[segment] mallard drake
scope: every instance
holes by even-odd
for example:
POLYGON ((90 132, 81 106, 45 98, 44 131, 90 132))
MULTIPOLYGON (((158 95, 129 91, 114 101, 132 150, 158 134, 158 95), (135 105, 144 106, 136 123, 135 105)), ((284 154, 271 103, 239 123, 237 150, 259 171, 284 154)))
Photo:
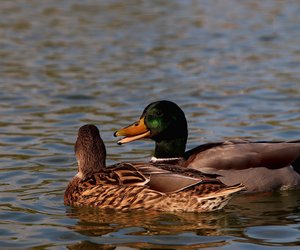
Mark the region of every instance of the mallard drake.
POLYGON ((227 204, 232 195, 244 189, 242 185, 226 186, 213 175, 205 174, 195 170, 186 170, 180 167, 164 164, 136 163, 120 163, 106 167, 106 150, 97 127, 93 125, 84 125, 79 130, 77 140, 75 146, 75 153, 78 163, 78 172, 70 182, 64 194, 64 204, 74 206, 88 206, 109 209, 127 210, 132 209, 149 209, 165 211, 177 211, 196 212, 213 211, 221 208, 227 204))
POLYGON ((177 164, 184 167, 196 169, 206 173, 214 173, 220 175, 219 179, 227 185, 233 185, 236 183, 243 183, 248 192, 263 192, 296 187, 300 187, 300 141, 276 142, 253 142, 246 140, 235 140, 204 144, 185 152, 186 145, 188 134, 187 122, 184 113, 179 106, 170 101, 163 100, 151 103, 144 110, 139 120, 133 124, 119 130, 114 133, 115 136, 126 136, 117 143, 122 144, 144 138, 149 138, 155 141, 155 149, 151 162, 160 162, 177 164))

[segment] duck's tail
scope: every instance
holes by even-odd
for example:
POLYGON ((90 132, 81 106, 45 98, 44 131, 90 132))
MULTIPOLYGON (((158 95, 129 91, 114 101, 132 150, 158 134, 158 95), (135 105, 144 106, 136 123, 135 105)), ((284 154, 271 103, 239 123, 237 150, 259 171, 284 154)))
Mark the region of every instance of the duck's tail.
POLYGON ((295 171, 300 175, 300 155, 296 160, 291 163, 292 166, 295 171))
MULTIPOLYGON (((300 175, 300 153, 299 151, 299 155, 291 164, 294 170, 300 175)), ((293 141, 288 141, 291 143, 300 143, 300 140, 295 140, 293 141)))
POLYGON ((233 196, 234 195, 242 191, 246 190, 245 186, 244 185, 239 183, 240 184, 232 185, 220 190, 205 196, 199 197, 198 196, 198 201, 201 205, 202 204, 206 203, 206 211, 213 211, 221 209, 228 203, 233 196))
POLYGON ((234 185, 232 185, 218 191, 217 192, 207 196, 204 197, 207 198, 216 197, 227 196, 231 196, 238 193, 242 191, 245 191, 246 189, 244 185, 240 183, 234 185))

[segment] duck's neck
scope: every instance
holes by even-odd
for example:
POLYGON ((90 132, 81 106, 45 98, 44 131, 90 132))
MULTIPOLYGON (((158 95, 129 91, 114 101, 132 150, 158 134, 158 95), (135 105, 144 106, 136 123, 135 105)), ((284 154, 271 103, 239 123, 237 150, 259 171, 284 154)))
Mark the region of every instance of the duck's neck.
POLYGON ((95 160, 89 161, 91 160, 86 160, 78 161, 78 173, 76 174, 76 178, 77 177, 84 180, 90 177, 94 174, 98 172, 102 169, 104 169, 106 168, 105 161, 106 160, 100 159, 96 161, 95 160))
POLYGON ((185 152, 186 142, 187 139, 185 138, 176 138, 174 139, 170 139, 166 140, 156 141, 155 146, 154 157, 159 158, 176 158, 183 157, 185 152))

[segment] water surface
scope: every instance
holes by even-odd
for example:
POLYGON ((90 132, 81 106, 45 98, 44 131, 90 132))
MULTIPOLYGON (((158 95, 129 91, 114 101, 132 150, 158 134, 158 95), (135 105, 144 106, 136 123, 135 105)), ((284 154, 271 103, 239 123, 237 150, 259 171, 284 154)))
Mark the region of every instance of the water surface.
POLYGON ((189 123, 188 149, 205 142, 218 141, 237 137, 255 140, 291 140, 300 138, 300 101, 299 97, 300 77, 300 3, 296 1, 236 1, 158 1, 86 1, 74 0, 34 1, 24 0, 9 1, 1 0, 0 5, 0 204, 0 249, 138 249, 142 248, 189 249, 298 249, 300 242, 300 198, 297 190, 237 197, 223 211, 206 214, 173 214, 144 211, 123 213, 71 208, 63 206, 63 191, 76 171, 76 165, 73 148, 78 128, 87 122, 98 125, 107 147, 109 164, 124 160, 148 160, 152 153, 153 141, 140 141, 118 147, 112 134, 115 130, 136 120, 146 105, 153 101, 164 99, 175 101, 184 109, 189 123))

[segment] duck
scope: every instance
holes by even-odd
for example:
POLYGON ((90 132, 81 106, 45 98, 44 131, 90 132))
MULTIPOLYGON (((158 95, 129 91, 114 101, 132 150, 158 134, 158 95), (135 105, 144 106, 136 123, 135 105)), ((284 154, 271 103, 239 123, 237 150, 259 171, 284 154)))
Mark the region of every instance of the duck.
POLYGON ((155 143, 154 154, 149 162, 157 162, 180 165, 181 167, 195 169, 205 173, 217 174, 222 182, 227 185, 233 185, 237 183, 242 183, 246 188, 246 192, 269 192, 296 188, 300 188, 300 140, 290 141, 254 141, 238 139, 201 144, 196 147, 186 151, 186 147, 188 135, 188 124, 183 110, 174 102, 167 100, 160 100, 149 104, 144 110, 138 120, 132 124, 118 130, 114 134, 115 137, 123 137, 118 142, 119 145, 146 138, 152 139, 155 143))
POLYGON ((75 155, 77 160, 78 170, 76 174, 69 183, 64 194, 64 204, 68 206, 79 207, 93 207, 95 208, 124 211, 133 210, 152 210, 174 212, 207 212, 222 209, 234 195, 244 190, 244 186, 240 184, 231 186, 226 186, 214 175, 201 173, 200 171, 184 169, 179 166, 167 164, 158 164, 138 162, 120 162, 106 167, 106 149, 97 127, 92 124, 87 124, 80 127, 75 145, 75 155))

